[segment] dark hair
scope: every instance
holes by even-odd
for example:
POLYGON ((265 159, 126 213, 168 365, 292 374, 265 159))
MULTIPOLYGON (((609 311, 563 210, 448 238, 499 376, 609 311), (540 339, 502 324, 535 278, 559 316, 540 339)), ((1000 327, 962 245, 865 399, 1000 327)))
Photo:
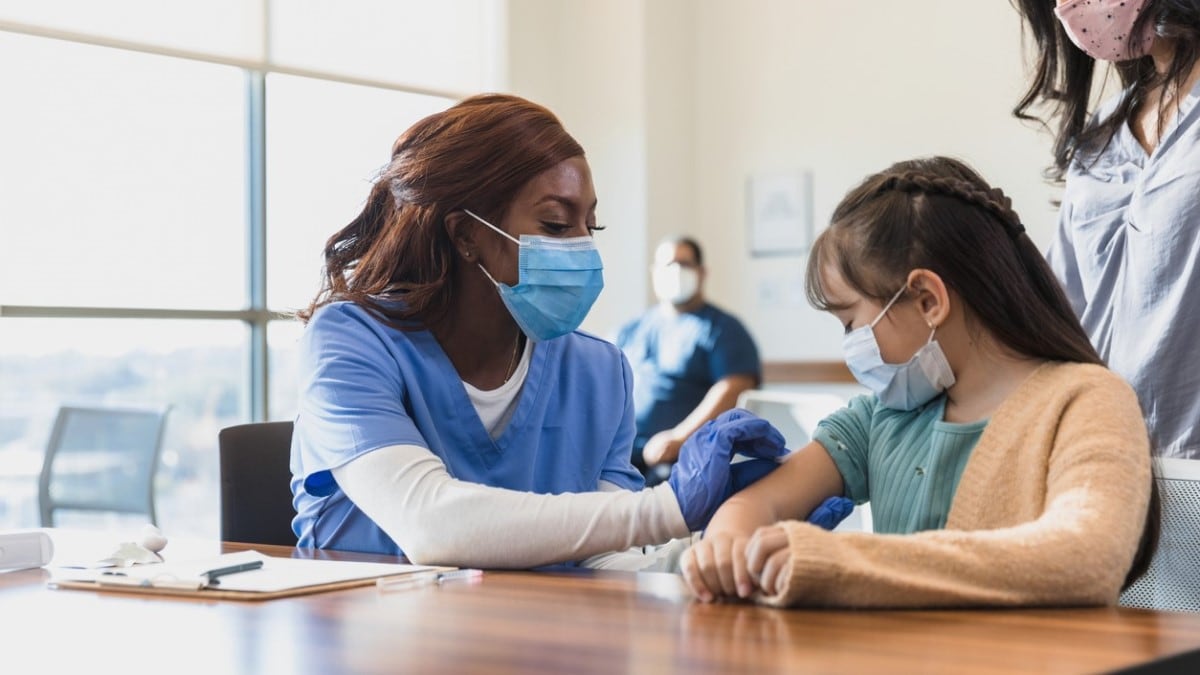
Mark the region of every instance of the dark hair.
POLYGON ((901 162, 867 179, 844 198, 833 213, 832 224, 817 239, 810 254, 807 272, 807 291, 811 304, 822 310, 834 309, 824 293, 820 277, 825 266, 833 263, 850 287, 875 300, 886 301, 902 287, 909 272, 919 267, 934 271, 961 297, 973 320, 977 320, 1004 345, 1018 354, 1053 360, 1103 364, 1038 247, 1030 240, 1004 192, 987 184, 972 168, 954 159, 935 157, 901 162))
POLYGON ((1174 41, 1174 55, 1167 73, 1160 76, 1150 55, 1113 64, 1127 93, 1120 101, 1113 113, 1104 119, 1089 120, 1095 60, 1072 43, 1054 12, 1055 4, 1049 0, 1011 0, 1035 39, 1038 55, 1032 82, 1012 112, 1019 119, 1047 122, 1057 117, 1058 125, 1054 147, 1054 163, 1047 171, 1048 177, 1061 181, 1078 153, 1093 157, 1109 144, 1113 136, 1145 102, 1146 93, 1159 84, 1180 89, 1200 55, 1200 0, 1148 0, 1130 34, 1137 35, 1151 22, 1157 39, 1168 39, 1174 41), (1029 110, 1038 104, 1046 104, 1049 109, 1044 120, 1032 115, 1029 110))
POLYGON ((660 245, 665 244, 681 245, 689 247, 693 253, 695 261, 697 265, 703 265, 703 256, 700 244, 694 238, 687 236, 671 236, 664 239, 660 245))
MULTIPOLYGON (((967 165, 951 158, 936 157, 900 162, 872 176, 850 191, 835 209, 830 226, 813 242, 806 273, 806 290, 811 305, 822 310, 839 309, 825 295, 821 277, 824 267, 833 265, 847 284, 863 295, 885 303, 903 286, 911 269, 931 269, 961 298, 971 320, 980 322, 1001 344, 1018 354, 1042 359, 1104 365, 1040 251, 1026 233, 1008 198, 967 165)), ((1145 529, 1126 586, 1145 573, 1157 544, 1159 527, 1159 494, 1154 483, 1145 529)))
POLYGON ((443 221, 448 213, 465 207, 499 224, 519 189, 539 174, 572 157, 583 156, 583 150, 548 109, 514 95, 477 95, 417 122, 394 142, 391 160, 375 181, 363 210, 352 222, 330 237, 324 249, 325 268, 322 288, 308 308, 296 314, 306 322, 320 306, 345 299, 369 308, 394 323, 417 321, 426 325, 444 317, 456 292, 456 271, 459 259, 443 221), (386 292, 402 294, 404 303, 380 303, 377 298, 386 292))

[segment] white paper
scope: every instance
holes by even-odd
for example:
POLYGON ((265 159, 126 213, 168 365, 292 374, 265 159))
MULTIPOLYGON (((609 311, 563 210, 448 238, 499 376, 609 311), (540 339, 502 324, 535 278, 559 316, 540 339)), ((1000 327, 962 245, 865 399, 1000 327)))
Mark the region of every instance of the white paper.
POLYGON ((121 569, 119 575, 95 570, 58 570, 50 581, 91 581, 101 585, 138 586, 197 590, 204 587, 206 571, 259 560, 263 561, 263 566, 257 569, 220 576, 218 585, 209 587, 217 590, 256 593, 268 593, 347 581, 408 574, 445 568, 405 564, 375 563, 275 557, 264 555, 256 551, 246 551, 196 560, 143 565, 121 569))

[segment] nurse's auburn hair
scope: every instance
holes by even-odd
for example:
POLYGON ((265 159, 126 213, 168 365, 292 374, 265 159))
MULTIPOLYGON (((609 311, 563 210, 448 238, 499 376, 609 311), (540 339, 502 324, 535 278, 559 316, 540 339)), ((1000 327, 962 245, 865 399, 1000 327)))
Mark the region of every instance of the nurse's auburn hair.
MULTIPOLYGON (((909 273, 917 268, 932 270, 962 300, 968 321, 980 323, 997 341, 1017 354, 1049 360, 1104 365, 1080 323, 1045 258, 1027 234, 1009 199, 962 161, 940 156, 899 162, 865 180, 847 194, 835 209, 830 226, 814 241, 806 271, 806 290, 810 304, 821 310, 844 309, 826 297, 821 276, 832 267, 856 292, 884 304, 905 284, 909 273)), ((1152 497, 1142 540, 1125 582, 1126 587, 1143 574, 1157 545, 1160 507, 1157 485, 1152 484, 1152 497)))
POLYGON ((337 301, 351 301, 369 308, 398 327, 427 325, 443 318, 456 294, 456 271, 459 260, 443 222, 446 215, 468 204, 490 222, 500 222, 519 189, 535 176, 570 158, 584 155, 583 149, 565 130, 555 115, 544 107, 513 95, 488 94, 475 96, 417 122, 394 142, 391 161, 381 171, 360 214, 326 241, 322 288, 310 305, 296 315, 306 323, 319 307, 337 301), (386 294, 404 299, 402 303, 379 301, 386 294))

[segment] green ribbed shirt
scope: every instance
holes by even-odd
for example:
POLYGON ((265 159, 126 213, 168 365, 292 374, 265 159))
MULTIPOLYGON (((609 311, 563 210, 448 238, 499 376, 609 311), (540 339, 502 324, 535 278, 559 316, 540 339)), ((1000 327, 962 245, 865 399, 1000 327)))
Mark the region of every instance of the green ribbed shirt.
POLYGON ((897 411, 880 405, 875 395, 856 397, 845 407, 820 422, 813 436, 830 454, 843 478, 845 495, 857 504, 870 502, 874 532, 900 534, 943 528, 962 472, 986 425, 988 420, 963 424, 943 422, 946 399, 943 395, 912 411, 897 411))

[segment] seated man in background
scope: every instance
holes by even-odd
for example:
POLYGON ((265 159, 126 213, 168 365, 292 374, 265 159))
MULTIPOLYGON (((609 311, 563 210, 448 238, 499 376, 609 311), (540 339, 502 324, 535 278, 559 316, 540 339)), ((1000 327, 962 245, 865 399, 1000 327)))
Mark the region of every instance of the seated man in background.
POLYGON ((703 288, 705 277, 701 248, 694 239, 674 236, 663 241, 656 249, 652 271, 653 288, 659 303, 620 329, 615 342, 625 353, 634 372, 634 400, 637 429, 632 459, 651 485, 665 479, 685 439, 707 421, 734 407, 741 392, 757 387, 761 380, 761 363, 755 343, 741 321, 704 300, 703 288))

